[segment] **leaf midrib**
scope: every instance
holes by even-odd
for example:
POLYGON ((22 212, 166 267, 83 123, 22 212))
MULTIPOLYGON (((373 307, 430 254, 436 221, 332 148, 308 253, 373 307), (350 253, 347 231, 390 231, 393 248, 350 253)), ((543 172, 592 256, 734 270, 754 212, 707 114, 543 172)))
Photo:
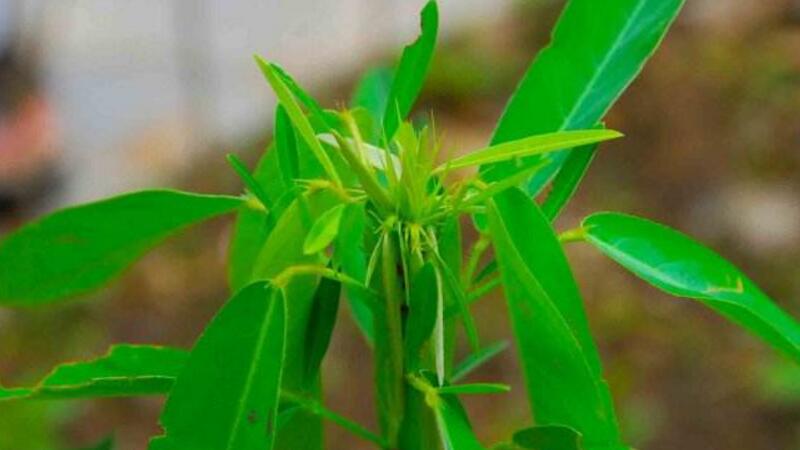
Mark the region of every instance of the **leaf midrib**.
MULTIPOLYGON (((622 46, 622 42, 627 41, 627 36, 633 24, 637 22, 647 0, 640 0, 637 6, 629 17, 629 19, 624 26, 619 34, 619 38, 614 41, 609 51, 603 59, 594 74, 569 113, 564 119, 559 130, 565 130, 570 126, 574 116, 578 111, 582 109, 583 104, 594 89, 594 86, 597 82, 602 77, 611 61, 615 58, 617 53, 622 46)), ((605 108, 607 111, 610 105, 605 108)))

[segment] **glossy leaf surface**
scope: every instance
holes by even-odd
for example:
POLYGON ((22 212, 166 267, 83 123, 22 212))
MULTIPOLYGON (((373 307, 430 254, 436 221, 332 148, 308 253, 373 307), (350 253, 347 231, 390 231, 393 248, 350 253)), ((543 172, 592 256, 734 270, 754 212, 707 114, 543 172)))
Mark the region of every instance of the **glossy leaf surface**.
POLYGON ((135 345, 118 345, 111 348, 107 354, 99 358, 89 361, 63 364, 57 367, 36 386, 31 388, 4 389, 0 387, 0 400, 23 399, 66 399, 154 395, 168 393, 187 359, 188 353, 182 350, 166 347, 135 345))
POLYGON ((582 223, 587 240, 612 259, 657 288, 676 296, 696 299, 765 340, 769 344, 800 361, 800 324, 780 308, 750 280, 728 261, 684 234, 657 223, 633 216, 616 213, 599 213, 587 217, 582 223))
POLYGON ((496 196, 489 204, 488 212, 489 225, 519 353, 524 371, 526 387, 536 423, 543 425, 563 425, 576 429, 583 435, 587 443, 597 446, 619 445, 619 433, 609 392, 600 372, 598 359, 589 334, 577 293, 562 266, 560 259, 553 259, 558 253, 551 247, 548 252, 548 242, 555 240, 547 220, 523 192, 513 189, 496 196))
POLYGON ((0 242, 0 304, 17 305, 36 305, 92 291, 116 276, 150 249, 182 228, 231 211, 242 204, 242 199, 235 197, 195 194, 169 190, 151 190, 126 194, 100 201, 64 209, 44 217, 23 227, 0 242))
MULTIPOLYGON (((568 3, 557 24, 549 45, 539 53, 512 96, 495 130, 491 143, 496 144, 537 134, 557 131, 590 128, 598 122, 640 71, 661 40, 683 4, 685 0, 617 0, 599 3, 595 0, 573 0, 568 3)), ((539 172, 526 186, 526 192, 532 195, 539 192, 561 166, 569 152, 554 155, 546 168, 539 172)), ((500 178, 519 169, 513 163, 501 163, 495 175, 500 178)), ((544 158, 535 155, 525 164, 534 164, 544 158)))
POLYGON ((151 441, 150 450, 192 449, 201 450, 270 450, 273 444, 285 344, 286 318, 285 302, 280 290, 270 287, 265 283, 255 283, 245 288, 225 304, 198 340, 168 399, 160 421, 165 435, 151 441))

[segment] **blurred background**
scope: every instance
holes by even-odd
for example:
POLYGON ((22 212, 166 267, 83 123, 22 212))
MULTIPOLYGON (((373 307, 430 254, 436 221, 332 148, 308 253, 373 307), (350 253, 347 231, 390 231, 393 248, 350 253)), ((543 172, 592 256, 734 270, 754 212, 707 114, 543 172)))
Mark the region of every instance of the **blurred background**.
MULTIPOLYGON (((416 37, 421 0, 137 0, 0 0, 0 235, 41 214, 69 203, 88 201, 130 189, 159 186, 235 194, 242 188, 222 156, 234 151, 253 164, 268 142, 274 99, 251 59, 254 52, 281 63, 329 107, 344 105, 359 74, 371 67, 393 64, 401 46, 416 37)), ((624 131, 626 138, 603 146, 577 196, 558 223, 558 228, 572 227, 590 211, 614 209, 652 217, 699 238, 736 263, 797 318, 800 313, 800 0, 690 0, 660 50, 606 119, 610 127, 624 131)), ((685 449, 800 450, 800 368, 697 304, 669 298, 643 284, 583 245, 568 247, 627 438, 637 449, 685 449)), ((57 362, 94 357, 116 342, 159 343, 188 348, 227 296, 223 270, 230 219, 221 219, 193 229, 148 255, 114 285, 86 299, 44 309, 0 310, 0 381, 7 386, 35 383, 57 362)), ((536 51, 543 46, 564 2, 557 0, 440 0, 443 27, 435 61, 417 112, 433 112, 448 147, 466 152, 485 144, 505 102, 536 51)), ((121 450, 144 449, 149 436, 157 433, 160 398, 84 402, 0 404, 0 450, 85 449, 113 434, 121 450)), ((354 389, 371 382, 371 361, 364 357, 366 346, 343 309, 326 363, 327 401, 338 410, 374 427, 370 390, 354 389)), ((495 442, 530 423, 513 347, 473 377, 512 384, 512 393, 470 400, 467 407, 483 442, 495 442)), ((487 298, 477 305, 484 342, 510 338, 501 298, 487 298)), ((327 434, 331 449, 369 448, 332 427, 327 434)))

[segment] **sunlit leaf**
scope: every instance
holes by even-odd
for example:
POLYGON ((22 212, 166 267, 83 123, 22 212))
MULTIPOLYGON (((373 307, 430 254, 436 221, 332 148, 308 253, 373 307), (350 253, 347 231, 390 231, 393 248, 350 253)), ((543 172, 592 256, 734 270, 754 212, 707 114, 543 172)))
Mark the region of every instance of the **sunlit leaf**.
MULTIPOLYGON (((568 3, 557 24, 550 43, 544 50, 540 51, 510 99, 493 135, 491 143, 498 144, 542 133, 589 128, 597 124, 640 71, 661 40, 683 4, 685 0, 616 0, 600 4, 595 0, 573 0, 568 3)), ((524 166, 551 157, 547 167, 537 173, 525 187, 529 196, 538 193, 562 165, 569 151, 547 156, 534 156, 527 159, 524 166)), ((513 162, 503 162, 490 171, 494 180, 504 178, 506 174, 515 172, 520 168, 513 162)))
POLYGON ((317 138, 314 129, 308 119, 303 112, 294 95, 287 85, 275 66, 259 57, 255 58, 263 73, 279 100, 289 118, 302 139, 313 153, 325 170, 327 176, 334 182, 339 183, 340 181, 339 175, 332 162, 317 138))
MULTIPOLYGON (((614 139, 621 137, 621 133, 611 130, 579 130, 575 131, 566 131, 532 136, 487 147, 450 160, 438 168, 439 171, 446 169, 457 169, 465 167, 483 165, 520 158, 533 155, 539 155, 614 139)), ((517 167, 517 169, 506 173, 509 175, 524 167, 517 167)))
POLYGON ((117 345, 112 347, 106 355, 90 361, 63 364, 57 367, 38 384, 32 388, 0 389, 0 400, 23 399, 66 399, 136 396, 168 393, 186 361, 188 353, 182 350, 166 347, 135 345, 117 345))
POLYGON ((332 243, 337 236, 343 212, 346 206, 345 204, 339 204, 327 211, 317 218, 306 237, 303 246, 303 250, 306 254, 310 254, 318 252, 322 250, 332 243))
POLYGON ((285 349, 286 325, 286 302, 281 291, 264 283, 255 283, 242 290, 226 304, 211 322, 195 345, 183 370, 179 376, 168 399, 160 420, 165 435, 151 440, 150 450, 192 449, 201 450, 258 450, 271 449, 275 438, 275 425, 285 349))
POLYGON ((645 219, 618 213, 599 213, 587 217, 582 223, 587 240, 608 256, 635 274, 656 287, 672 295, 698 300, 766 341, 773 346, 800 361, 800 324, 778 306, 751 281, 734 266, 716 253, 683 234, 660 224, 645 219))
POLYGON ((146 252, 169 236, 185 227, 231 211, 242 204, 243 200, 237 197, 195 194, 169 190, 152 190, 126 194, 100 201, 63 209, 24 226, 4 239, 0 244, 0 304, 15 305, 35 305, 90 292, 117 276, 146 252))

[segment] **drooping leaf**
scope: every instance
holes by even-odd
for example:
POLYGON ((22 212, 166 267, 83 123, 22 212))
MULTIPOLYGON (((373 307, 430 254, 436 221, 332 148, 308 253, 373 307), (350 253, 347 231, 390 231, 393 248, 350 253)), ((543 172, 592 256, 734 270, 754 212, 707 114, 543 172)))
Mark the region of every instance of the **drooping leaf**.
POLYGON ((456 382, 464 378, 472 372, 496 356, 508 347, 508 341, 500 341, 495 343, 488 345, 476 352, 472 353, 462 361, 454 368, 453 373, 450 379, 452 382, 456 382))
MULTIPOLYGON (((539 53, 512 96, 497 126, 491 141, 496 144, 515 140, 536 134, 593 127, 599 121, 636 76, 660 42, 685 0, 617 0, 600 4, 595 0, 573 0, 568 3, 557 24, 549 45, 539 53)), ((538 193, 562 165, 569 152, 552 155, 547 167, 535 175, 525 188, 529 196, 538 193)), ((491 170, 496 180, 506 175, 519 169, 513 162, 503 162, 491 170)), ((535 156, 527 159, 525 164, 532 164, 548 156, 535 156)))
POLYGON ((313 384, 319 375, 322 361, 328 349, 331 337, 337 317, 341 290, 341 282, 323 278, 320 282, 314 297, 310 320, 307 329, 307 335, 305 339, 307 347, 307 359, 305 377, 307 385, 313 384))
POLYGON ((150 249, 182 228, 231 211, 243 204, 243 199, 236 197, 194 194, 169 190, 151 190, 127 194, 61 210, 22 227, 0 242, 0 304, 25 306, 42 304, 62 298, 88 293, 115 277, 150 249))
POLYGON ((324 249, 333 242, 338 234, 342 216, 346 205, 340 204, 333 207, 319 216, 312 226, 303 243, 303 251, 307 254, 316 253, 324 249))
POLYGON ((196 344, 168 399, 160 421, 165 434, 150 441, 150 450, 194 449, 199 450, 271 450, 275 436, 275 425, 284 357, 286 330, 286 303, 281 290, 264 283, 255 283, 242 290, 228 302, 211 322, 196 344))
MULTIPOLYGON (((453 159, 440 166, 437 170, 451 169, 490 164, 503 161, 515 160, 533 155, 540 155, 623 137, 621 133, 613 130, 576 130, 574 131, 563 131, 526 137, 518 140, 508 141, 475 151, 453 159)), ((524 167, 518 166, 512 170, 504 171, 502 177, 495 176, 495 171, 485 171, 485 178, 495 181, 502 179, 518 171, 524 167)))
POLYGON ((753 333, 796 360, 800 362, 800 323, 785 312, 734 266, 716 253, 678 231, 645 219, 618 213, 599 213, 587 217, 582 223, 587 240, 612 259, 652 285, 670 294, 697 300, 753 333))
POLYGON ((438 29, 438 7, 435 0, 430 0, 423 9, 421 13, 421 34, 415 41, 404 49, 393 80, 386 105, 386 109, 383 118, 383 128, 386 138, 391 140, 400 123, 405 119, 410 112, 417 97, 422 88, 433 55, 438 29))
POLYGON ((57 367, 36 386, 29 388, 6 389, 0 388, 0 400, 25 399, 70 399, 108 397, 141 396, 168 393, 186 361, 188 353, 182 350, 166 347, 135 345, 117 345, 112 347, 106 355, 90 361, 64 364, 57 367))
POLYGON ((471 395, 478 394, 484 394, 505 393, 510 391, 510 387, 508 385, 496 383, 472 383, 468 384, 462 384, 448 385, 437 388, 438 394, 447 394, 460 395, 467 394, 471 395))
MULTIPOLYGON (((525 449, 542 450, 583 450, 584 448, 581 443, 581 435, 576 431, 568 427, 560 426, 536 426, 516 432, 513 437, 513 442, 520 447, 525 449)), ((607 450, 615 450, 610 448, 607 450)))
POLYGON ((553 181, 551 190, 542 206, 542 211, 547 218, 552 222, 556 219, 561 211, 576 191, 597 151, 598 146, 595 144, 571 152, 556 176, 553 181))
POLYGON ((496 196, 487 206, 489 225, 518 349, 523 367, 530 404, 537 424, 570 426, 582 434, 588 446, 619 446, 619 433, 609 392, 600 372, 599 363, 588 329, 578 294, 562 256, 552 245, 555 239, 547 221, 532 201, 521 191, 514 188, 496 196))

